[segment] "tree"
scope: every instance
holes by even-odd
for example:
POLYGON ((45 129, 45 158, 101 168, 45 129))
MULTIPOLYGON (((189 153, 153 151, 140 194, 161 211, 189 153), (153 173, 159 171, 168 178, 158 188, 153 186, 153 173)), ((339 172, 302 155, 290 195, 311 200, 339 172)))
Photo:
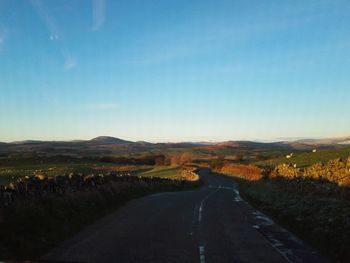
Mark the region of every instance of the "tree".
POLYGON ((213 170, 222 170, 220 169, 224 166, 225 160, 225 156, 221 156, 211 162, 210 167, 213 170))

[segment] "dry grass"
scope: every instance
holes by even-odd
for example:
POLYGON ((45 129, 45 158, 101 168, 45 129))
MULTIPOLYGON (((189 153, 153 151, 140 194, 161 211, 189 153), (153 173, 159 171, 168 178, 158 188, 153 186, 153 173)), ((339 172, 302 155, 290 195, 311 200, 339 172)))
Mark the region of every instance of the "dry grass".
POLYGON ((237 177, 242 178, 246 180, 252 181, 259 180, 262 178, 262 170, 257 167, 253 165, 230 164, 229 164, 224 164, 222 168, 221 169, 221 173, 228 175, 237 177))

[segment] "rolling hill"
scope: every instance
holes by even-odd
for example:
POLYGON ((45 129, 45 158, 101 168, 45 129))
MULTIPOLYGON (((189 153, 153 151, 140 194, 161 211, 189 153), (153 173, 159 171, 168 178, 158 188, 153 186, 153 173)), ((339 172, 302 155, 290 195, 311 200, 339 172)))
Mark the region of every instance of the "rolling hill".
POLYGON ((0 154, 26 153, 30 153, 52 155, 71 155, 80 156, 113 155, 124 155, 149 153, 156 154, 168 152, 190 151, 195 154, 202 155, 219 155, 244 154, 255 153, 267 151, 274 151, 276 154, 291 151, 309 151, 315 148, 322 150, 340 149, 348 146, 347 142, 350 142, 350 137, 337 138, 331 139, 306 139, 294 141, 267 142, 245 141, 234 141, 203 143, 188 142, 172 143, 152 143, 144 141, 135 142, 109 136, 101 136, 88 140, 62 141, 38 141, 36 140, 18 141, 10 143, 0 143, 0 154))

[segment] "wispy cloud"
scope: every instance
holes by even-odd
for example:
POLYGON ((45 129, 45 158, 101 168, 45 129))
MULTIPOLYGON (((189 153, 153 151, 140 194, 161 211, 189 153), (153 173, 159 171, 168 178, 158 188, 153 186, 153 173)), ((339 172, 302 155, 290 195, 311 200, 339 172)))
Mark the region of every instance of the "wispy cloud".
POLYGON ((3 50, 3 47, 5 43, 6 35, 7 30, 3 29, 0 28, 0 52, 4 51, 3 50))
POLYGON ((5 40, 4 35, 3 37, 0 33, 0 51, 2 51, 4 42, 5 40))
POLYGON ((307 23, 307 20, 295 19, 290 19, 279 23, 268 21, 261 21, 239 25, 227 22, 226 20, 219 21, 211 20, 210 22, 202 20, 183 24, 179 24, 168 30, 166 32, 162 31, 144 35, 138 38, 138 42, 129 44, 128 52, 135 55, 128 59, 127 64, 141 65, 148 64, 156 64, 174 60, 191 58, 195 56, 199 56, 211 54, 227 48, 231 49, 235 46, 243 46, 254 41, 260 41, 263 37, 267 37, 276 33, 298 28, 300 24, 307 23))
POLYGON ((92 31, 98 31, 103 25, 106 19, 106 0, 92 0, 92 31))
MULTIPOLYGON (((49 33, 49 38, 51 41, 60 42, 62 47, 62 44, 63 38, 55 17, 54 16, 43 0, 30 0, 31 4, 41 20, 43 21, 49 33)), ((75 58, 71 53, 66 47, 61 48, 61 53, 64 59, 63 69, 66 70, 70 70, 76 67, 77 63, 75 58)))
POLYGON ((59 40, 61 35, 55 18, 47 7, 42 0, 30 0, 31 3, 39 17, 41 18, 48 30, 50 34, 49 38, 52 40, 59 40))
POLYGON ((62 51, 63 56, 65 61, 64 64, 64 70, 70 70, 76 67, 77 63, 75 58, 68 52, 64 51, 62 51))

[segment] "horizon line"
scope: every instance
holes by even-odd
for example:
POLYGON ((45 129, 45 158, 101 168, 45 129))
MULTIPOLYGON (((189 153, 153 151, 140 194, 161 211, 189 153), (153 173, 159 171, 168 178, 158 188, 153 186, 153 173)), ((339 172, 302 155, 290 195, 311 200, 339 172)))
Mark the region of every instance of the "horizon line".
POLYGON ((108 137, 126 141, 129 141, 134 143, 138 142, 157 143, 220 143, 232 141, 247 141, 264 143, 285 142, 291 142, 301 140, 309 140, 336 139, 340 139, 344 138, 345 139, 350 138, 350 134, 343 135, 329 136, 322 137, 324 136, 314 136, 316 137, 308 136, 304 136, 282 137, 266 139, 250 138, 241 138, 218 140, 173 140, 175 141, 167 140, 162 140, 158 141, 152 140, 144 140, 142 139, 136 140, 124 138, 108 135, 97 136, 89 139, 55 139, 51 140, 51 139, 47 140, 39 139, 29 139, 5 141, 0 140, 0 143, 6 143, 10 144, 13 143, 36 142, 68 142, 89 141, 101 137, 108 137))

